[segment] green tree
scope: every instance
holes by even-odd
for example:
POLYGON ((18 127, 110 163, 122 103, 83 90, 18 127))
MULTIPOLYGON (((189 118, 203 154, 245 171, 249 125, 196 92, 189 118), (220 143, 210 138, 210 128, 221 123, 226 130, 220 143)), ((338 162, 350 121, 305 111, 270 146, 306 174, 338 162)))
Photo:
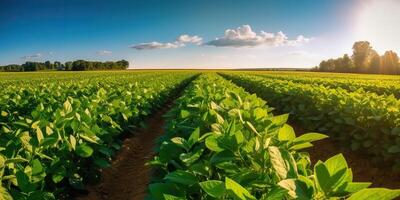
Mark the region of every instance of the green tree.
POLYGON ((393 51, 389 50, 391 51, 386 51, 384 55, 382 56, 381 61, 382 73, 387 74, 399 74, 400 71, 399 66, 399 58, 397 54, 393 51))
POLYGON ((55 61, 53 65, 54 67, 54 69, 61 70, 62 66, 62 65, 59 61, 55 61))
POLYGON ((372 50, 370 57, 369 67, 368 72, 371 73, 380 73, 381 69, 380 70, 381 66, 381 59, 379 55, 376 51, 372 50))
POLYGON ((53 64, 49 61, 47 61, 43 64, 45 65, 45 69, 49 70, 53 69, 53 64))
POLYGON ((344 54, 342 58, 342 63, 343 67, 342 68, 343 70, 339 72, 353 72, 355 71, 355 67, 353 62, 351 58, 350 58, 348 54, 344 54))
POLYGON ((328 62, 324 60, 320 63, 319 68, 319 70, 325 72, 329 71, 328 70, 328 62))
POLYGON ((65 65, 65 70, 67 71, 71 71, 72 69, 72 62, 70 61, 68 62, 66 62, 65 65))
POLYGON ((343 59, 344 58, 340 57, 336 59, 334 59, 334 63, 335 69, 334 67, 334 72, 343 72, 345 70, 345 66, 343 60, 343 59))
POLYGON ((371 47, 369 42, 367 41, 357 41, 359 42, 355 42, 353 46, 353 53, 352 58, 355 66, 355 70, 358 72, 367 72, 369 65, 369 59, 372 51, 372 47, 371 47))

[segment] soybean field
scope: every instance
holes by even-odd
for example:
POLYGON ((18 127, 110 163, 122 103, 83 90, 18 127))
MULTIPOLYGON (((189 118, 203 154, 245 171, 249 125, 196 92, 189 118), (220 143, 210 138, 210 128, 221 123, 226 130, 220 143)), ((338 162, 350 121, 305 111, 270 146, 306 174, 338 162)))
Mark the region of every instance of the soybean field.
POLYGON ((371 75, 307 72, 172 70, 153 70, 139 71, 122 71, 0 73, 0 199, 8 200, 96 199, 143 199, 166 200, 256 199, 269 200, 292 199, 332 199, 367 200, 395 199, 400 197, 400 77, 392 75, 371 75))

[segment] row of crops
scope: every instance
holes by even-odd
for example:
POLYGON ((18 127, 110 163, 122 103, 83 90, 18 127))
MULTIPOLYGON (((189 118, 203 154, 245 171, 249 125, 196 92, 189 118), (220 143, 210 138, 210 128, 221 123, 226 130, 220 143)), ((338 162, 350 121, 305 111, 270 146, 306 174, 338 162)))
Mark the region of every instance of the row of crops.
POLYGON ((111 158, 120 148, 120 136, 127 127, 140 124, 145 116, 161 106, 172 96, 195 77, 195 73, 124 73, 126 74, 96 72, 89 75, 82 73, 75 77, 45 76, 40 73, 36 74, 30 79, 4 80, 0 81, 2 89, 0 95, 0 199, 54 199, 67 192, 65 188, 72 187, 79 189, 96 176, 98 169, 109 167, 111 158))
MULTIPOLYGON (((400 77, 397 75, 389 75, 367 74, 363 74, 341 73, 332 73, 324 72, 320 73, 316 72, 286 71, 254 71, 251 73, 254 73, 266 75, 276 75, 280 76, 282 75, 286 76, 303 77, 308 77, 325 78, 344 79, 365 80, 370 80, 374 81, 378 80, 385 81, 391 80, 389 81, 400 81, 400 77)), ((251 72, 252 71, 245 71, 247 72, 251 72)))
POLYGON ((360 150, 368 153, 374 156, 372 160, 392 162, 395 168, 400 168, 400 101, 396 98, 360 91, 350 92, 344 89, 338 88, 331 88, 316 84, 309 84, 258 76, 245 74, 241 75, 226 73, 222 75, 235 83, 241 86, 265 99, 280 112, 285 112, 293 114, 294 119, 298 122, 305 128, 325 132, 349 145, 354 150, 360 150))
MULTIPOLYGON (((254 95, 249 94, 243 89, 216 75, 202 75, 188 86, 182 97, 178 99, 174 107, 167 115, 167 121, 165 134, 159 141, 158 153, 150 163, 158 172, 153 178, 153 182, 149 187, 151 199, 239 199, 243 200, 252 199, 278 200, 283 199, 371 199, 393 199, 400 195, 400 191, 378 188, 372 189, 368 188, 370 183, 353 182, 352 172, 341 154, 332 157, 324 162, 320 161, 312 167, 309 156, 303 149, 312 146, 311 142, 326 138, 323 134, 309 133, 296 137, 292 127, 286 123, 288 119, 288 114, 274 116, 271 112, 273 109, 267 106, 266 102, 254 95)), ((236 80, 243 80, 247 77, 241 77, 236 80)), ((258 80, 255 76, 250 78, 258 80)))
POLYGON ((381 95, 385 95, 389 96, 392 95, 397 98, 400 98, 400 81, 391 80, 361 79, 362 78, 354 79, 346 77, 340 78, 315 77, 299 76, 287 74, 288 75, 264 74, 259 75, 271 79, 275 79, 280 80, 291 81, 295 83, 310 84, 322 85, 331 88, 337 88, 339 87, 347 90, 352 92, 357 91, 363 92, 363 91, 375 93, 381 95))

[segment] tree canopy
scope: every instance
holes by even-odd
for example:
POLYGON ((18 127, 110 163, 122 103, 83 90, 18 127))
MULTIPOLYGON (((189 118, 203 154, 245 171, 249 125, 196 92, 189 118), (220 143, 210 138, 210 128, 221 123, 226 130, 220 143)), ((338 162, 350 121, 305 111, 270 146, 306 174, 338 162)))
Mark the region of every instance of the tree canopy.
POLYGON ((358 73, 364 73, 387 74, 400 74, 400 68, 399 57, 395 52, 390 50, 385 52, 381 57, 372 47, 368 41, 356 41, 353 46, 353 53, 350 58, 346 53, 343 57, 341 57, 334 59, 323 60, 314 70, 318 71, 331 72, 358 73))
POLYGON ((77 71, 98 70, 126 70, 129 66, 129 62, 125 60, 115 61, 117 62, 111 61, 103 62, 93 61, 78 60, 74 61, 70 61, 63 64, 58 61, 53 62, 48 61, 44 62, 32 62, 28 61, 21 65, 14 64, 2 66, 0 66, 0 71, 16 72, 29 71, 53 70, 77 71))

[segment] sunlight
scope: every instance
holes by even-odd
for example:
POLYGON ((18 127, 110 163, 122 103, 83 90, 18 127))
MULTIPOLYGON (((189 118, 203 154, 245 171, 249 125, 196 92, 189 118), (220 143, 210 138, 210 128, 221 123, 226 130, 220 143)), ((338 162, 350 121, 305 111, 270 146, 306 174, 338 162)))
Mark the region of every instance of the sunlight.
POLYGON ((377 0, 371 0, 367 1, 360 1, 360 5, 358 7, 359 11, 355 13, 354 30, 354 35, 356 40, 369 40, 375 49, 382 53, 387 50, 397 50, 400 46, 400 30, 398 26, 400 23, 400 1, 392 0, 387 0, 383 1, 377 0))

